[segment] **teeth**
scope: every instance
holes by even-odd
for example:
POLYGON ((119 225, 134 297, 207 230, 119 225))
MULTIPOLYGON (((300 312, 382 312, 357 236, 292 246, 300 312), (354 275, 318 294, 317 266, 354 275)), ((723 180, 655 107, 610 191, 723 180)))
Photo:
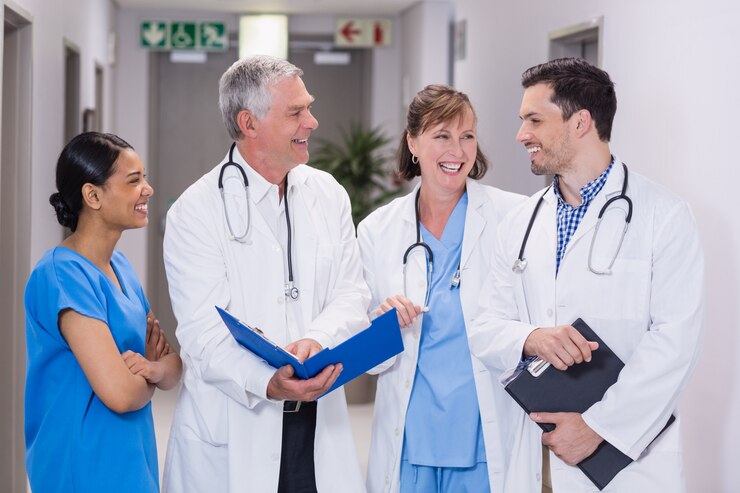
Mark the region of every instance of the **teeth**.
POLYGON ((527 152, 531 154, 535 152, 537 152, 541 151, 541 147, 539 146, 535 146, 527 148, 527 152))
POLYGON ((443 169, 447 171, 453 172, 457 172, 462 166, 462 163, 440 163, 439 166, 443 169))
POLYGON ((308 139, 293 139, 292 141, 296 143, 302 144, 307 142, 308 139))
POLYGON ((148 205, 146 204, 140 204, 135 207, 135 210, 142 212, 148 212, 148 205))

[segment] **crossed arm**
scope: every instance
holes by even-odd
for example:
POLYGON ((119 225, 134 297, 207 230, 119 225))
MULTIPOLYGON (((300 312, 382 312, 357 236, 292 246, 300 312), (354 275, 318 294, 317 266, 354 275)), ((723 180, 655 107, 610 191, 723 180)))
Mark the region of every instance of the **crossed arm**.
POLYGON ((58 323, 61 332, 79 363, 94 392, 108 408, 118 413, 128 412, 140 409, 151 400, 155 387, 166 389, 172 388, 179 380, 182 366, 179 356, 170 349, 165 337, 152 313, 147 316, 146 357, 130 351, 120 354, 108 326, 100 320, 84 316, 68 308, 60 314, 58 323))

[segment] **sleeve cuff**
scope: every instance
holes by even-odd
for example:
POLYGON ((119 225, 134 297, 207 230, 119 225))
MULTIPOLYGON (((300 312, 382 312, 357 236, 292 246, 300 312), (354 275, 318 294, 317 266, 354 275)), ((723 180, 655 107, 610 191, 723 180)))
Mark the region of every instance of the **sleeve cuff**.
POLYGON ((325 333, 315 330, 310 330, 304 335, 303 339, 312 339, 319 343, 323 348, 334 347, 334 339, 325 333))
POLYGON ((275 402, 273 399, 269 399, 267 395, 267 389, 269 382, 277 370, 266 363, 256 366, 255 370, 248 375, 244 387, 249 408, 256 404, 256 402, 252 402, 254 397, 264 400, 275 402))
POLYGON ((623 443, 623 441, 619 439, 601 426, 590 416, 589 411, 587 411, 581 415, 585 423, 595 432, 600 435, 603 439, 616 448, 621 452, 629 457, 634 461, 640 457, 642 451, 637 451, 623 443))

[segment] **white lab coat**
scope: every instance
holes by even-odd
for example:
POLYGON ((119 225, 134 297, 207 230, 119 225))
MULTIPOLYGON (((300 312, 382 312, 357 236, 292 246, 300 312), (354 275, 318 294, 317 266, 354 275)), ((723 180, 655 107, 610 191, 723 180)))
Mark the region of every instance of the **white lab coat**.
MULTIPOLYGON (((407 408, 416 370, 423 314, 408 328, 402 330, 405 351, 375 368, 374 372, 379 373, 368 469, 367 485, 369 492, 399 492, 400 464, 407 408)), ((416 189, 407 196, 397 199, 368 216, 358 227, 358 237, 367 281, 372 293, 371 307, 376 307, 389 296, 404 293, 402 259, 406 248, 416 241, 415 202, 416 189)), ((491 267, 491 253, 497 225, 507 212, 526 198, 484 185, 468 178, 467 183, 468 200, 461 258, 461 273, 460 296, 466 327, 470 326, 478 310, 479 291, 491 267)), ((497 383, 497 372, 491 372, 473 357, 472 363, 481 416, 491 487, 492 491, 502 491, 505 472, 511 465, 509 455, 504 452, 503 443, 509 441, 507 423, 509 414, 516 413, 518 408, 497 383)), ((409 256, 407 269, 408 297, 419 305, 423 304, 426 282, 426 264, 422 253, 409 256)))
MULTIPOLYGON (((580 316, 626 364, 617 381, 601 400, 583 414, 585 423, 634 461, 609 484, 604 492, 679 492, 684 490, 680 436, 681 420, 675 407, 697 359, 702 320, 703 290, 703 255, 694 218, 687 204, 665 189, 630 170, 627 193, 634 205, 632 220, 610 275, 595 275, 588 268, 588 256, 599 212, 606 200, 620 193, 624 176, 621 161, 617 159, 602 191, 595 197, 567 247, 555 279, 556 219, 557 198, 552 190, 547 191, 523 255, 529 264, 522 276, 511 271, 540 191, 506 217, 500 226, 492 275, 494 288, 480 299, 488 309, 478 318, 470 336, 471 351, 491 369, 512 369, 521 358, 524 342, 534 328, 570 324, 580 316), (652 441, 673 413, 678 418, 660 437, 652 441), (527 303, 532 320, 528 324, 527 303)), ((517 421, 509 424, 520 428, 518 440, 509 445, 515 450, 530 450, 518 467, 518 485, 507 491, 540 492, 541 430, 522 412, 517 421)), ((595 486, 576 467, 568 466, 550 452, 552 482, 555 493, 597 492, 595 486)), ((607 266, 624 225, 623 212, 613 211, 605 214, 594 250, 594 266, 607 266)), ((624 201, 619 199, 609 209, 626 209, 624 201)))
MULTIPOLYGON (((262 329, 267 337, 282 347, 299 338, 313 338, 325 347, 334 345, 369 325, 367 314, 369 294, 362 277, 361 264, 347 194, 329 174, 302 165, 289 172, 291 220, 293 227, 293 262, 296 284, 301 290, 298 327, 286 327, 284 285, 284 259, 282 249, 251 198, 251 245, 231 240, 217 183, 220 164, 185 191, 168 213, 164 252, 172 305, 178 321, 177 334, 184 366, 184 375, 171 430, 162 489, 167 492, 273 492, 277 490, 281 452, 283 404, 266 398, 267 383, 276 370, 237 344, 213 307, 224 307, 237 317, 262 329)), ((362 492, 364 488, 342 388, 318 400, 314 458, 318 492, 362 492)), ((233 230, 238 234, 244 231, 246 211, 242 179, 230 179, 238 173, 232 165, 226 173, 226 199, 235 222, 233 230)), ((233 159, 253 174, 237 151, 233 159)))

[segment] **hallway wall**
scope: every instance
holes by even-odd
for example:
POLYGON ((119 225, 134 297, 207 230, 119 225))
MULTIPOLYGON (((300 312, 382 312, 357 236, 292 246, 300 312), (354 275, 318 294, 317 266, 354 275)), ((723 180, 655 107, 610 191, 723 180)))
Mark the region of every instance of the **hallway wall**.
POLYGON ((740 350, 738 283, 740 276, 740 218, 734 210, 735 187, 740 181, 740 170, 733 152, 738 130, 736 115, 740 112, 740 99, 736 85, 740 75, 736 42, 740 6, 729 0, 711 0, 701 3, 685 0, 658 0, 629 4, 599 0, 576 0, 569 2, 534 0, 524 3, 477 0, 457 0, 456 18, 468 20, 468 58, 454 65, 457 87, 470 93, 479 114, 479 137, 494 165, 486 180, 493 185, 529 194, 543 186, 543 179, 530 175, 528 158, 522 145, 513 140, 520 124, 518 113, 522 92, 519 75, 527 68, 548 59, 548 32, 603 16, 603 67, 614 79, 619 103, 613 131, 612 149, 635 170, 659 182, 688 199, 694 211, 704 243, 706 266, 705 336, 702 355, 684 397, 681 409, 684 421, 685 463, 689 491, 736 491, 736 465, 740 460, 737 444, 740 440, 740 377, 731 365, 740 350))
POLYGON ((26 11, 32 18, 33 40, 32 140, 33 144, 31 179, 32 183, 30 260, 33 267, 45 251, 58 243, 62 238, 62 229, 57 222, 52 208, 48 203, 48 197, 54 190, 56 160, 64 144, 64 49, 65 41, 80 49, 80 106, 78 114, 81 120, 82 108, 93 108, 95 104, 95 91, 94 76, 96 63, 104 68, 104 94, 103 129, 111 129, 110 97, 112 80, 108 45, 109 35, 114 29, 115 9, 110 0, 67 0, 63 2, 36 0, 14 0, 10 6, 15 5, 26 11))

